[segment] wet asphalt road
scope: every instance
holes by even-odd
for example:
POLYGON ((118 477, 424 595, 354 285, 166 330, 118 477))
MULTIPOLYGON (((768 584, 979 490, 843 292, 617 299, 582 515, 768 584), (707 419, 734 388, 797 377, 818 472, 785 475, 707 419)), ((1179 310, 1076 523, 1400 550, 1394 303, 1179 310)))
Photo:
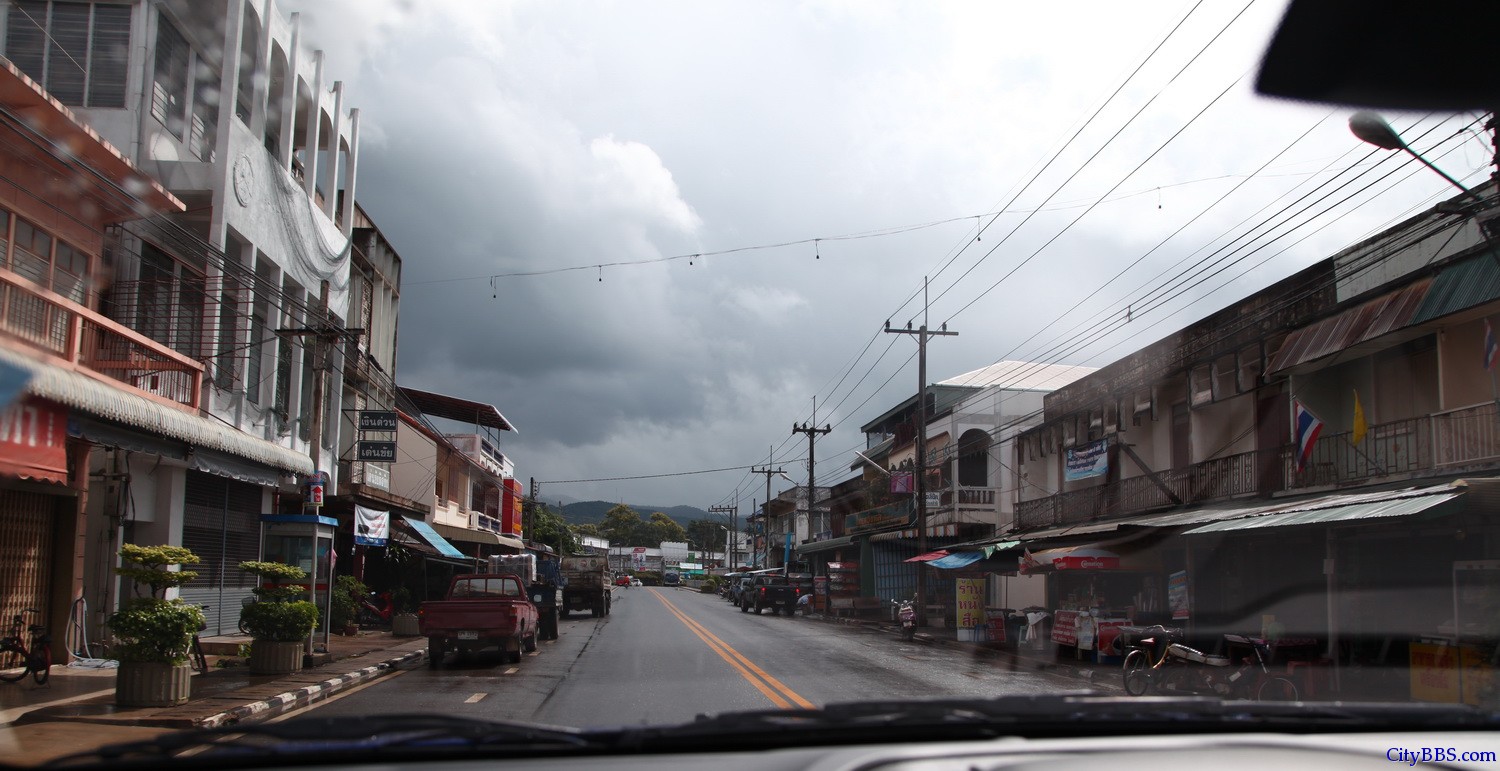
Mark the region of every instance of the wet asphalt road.
POLYGON ((894 636, 807 618, 744 613, 717 596, 680 589, 639 587, 615 590, 612 614, 601 619, 576 615, 560 623, 560 640, 547 642, 517 665, 504 664, 497 652, 448 660, 441 670, 411 669, 314 708, 319 716, 391 713, 431 713, 587 727, 681 723, 702 713, 822 705, 841 701, 988 696, 1082 690, 1082 682, 1029 671, 1011 671, 1005 658, 973 658, 961 649, 903 641, 894 636))

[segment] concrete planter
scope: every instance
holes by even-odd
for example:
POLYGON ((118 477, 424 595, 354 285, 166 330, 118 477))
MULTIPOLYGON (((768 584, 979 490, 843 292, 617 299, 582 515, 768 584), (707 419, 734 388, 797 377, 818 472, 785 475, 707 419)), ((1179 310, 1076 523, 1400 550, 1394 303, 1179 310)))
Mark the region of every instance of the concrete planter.
POLYGON ((404 637, 412 637, 419 636, 419 624, 417 615, 412 613, 404 613, 393 616, 392 623, 392 632, 393 636, 404 637))
POLYGON ((254 640, 251 647, 251 654, 249 660, 249 666, 251 674, 287 674, 297 672, 303 669, 304 641, 284 642, 265 640, 254 640))
POLYGON ((121 661, 116 672, 116 684, 115 703, 120 706, 135 707, 161 707, 181 705, 190 700, 192 668, 186 663, 178 665, 121 661))

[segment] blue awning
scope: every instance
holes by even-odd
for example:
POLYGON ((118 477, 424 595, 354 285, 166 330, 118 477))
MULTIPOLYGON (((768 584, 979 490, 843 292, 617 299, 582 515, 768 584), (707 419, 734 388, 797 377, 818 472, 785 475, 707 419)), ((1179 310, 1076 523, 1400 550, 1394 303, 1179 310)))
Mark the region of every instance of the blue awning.
POLYGON ((983 551, 967 551, 949 554, 929 562, 933 567, 944 569, 957 569, 966 567, 987 557, 983 551))
POLYGON ((402 518, 406 523, 443 556, 462 559, 469 558, 440 535, 426 521, 403 516, 402 518))

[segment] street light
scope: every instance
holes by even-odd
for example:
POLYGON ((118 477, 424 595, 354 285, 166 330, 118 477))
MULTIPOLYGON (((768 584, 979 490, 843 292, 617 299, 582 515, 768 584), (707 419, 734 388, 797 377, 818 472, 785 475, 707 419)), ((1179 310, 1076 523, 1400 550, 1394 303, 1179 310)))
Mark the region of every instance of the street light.
POLYGON ((1382 117, 1372 111, 1358 111, 1349 118, 1349 126, 1352 133, 1362 141, 1383 149, 1404 151, 1428 167, 1477 202, 1484 203, 1483 199, 1450 175, 1443 171, 1412 149, 1382 117))

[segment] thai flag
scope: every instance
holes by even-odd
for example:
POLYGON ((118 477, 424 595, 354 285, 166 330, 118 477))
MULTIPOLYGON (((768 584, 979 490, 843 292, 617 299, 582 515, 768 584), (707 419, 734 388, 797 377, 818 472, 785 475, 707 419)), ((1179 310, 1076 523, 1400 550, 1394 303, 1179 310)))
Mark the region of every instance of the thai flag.
POLYGON ((1485 329, 1484 352, 1483 364, 1485 369, 1489 370, 1493 368, 1500 353, 1500 343, 1497 342, 1493 329, 1488 319, 1485 319, 1485 329))
POLYGON ((1294 400, 1294 427, 1297 444, 1297 472, 1303 471, 1310 457, 1314 445, 1324 424, 1309 411, 1298 401, 1294 400))

